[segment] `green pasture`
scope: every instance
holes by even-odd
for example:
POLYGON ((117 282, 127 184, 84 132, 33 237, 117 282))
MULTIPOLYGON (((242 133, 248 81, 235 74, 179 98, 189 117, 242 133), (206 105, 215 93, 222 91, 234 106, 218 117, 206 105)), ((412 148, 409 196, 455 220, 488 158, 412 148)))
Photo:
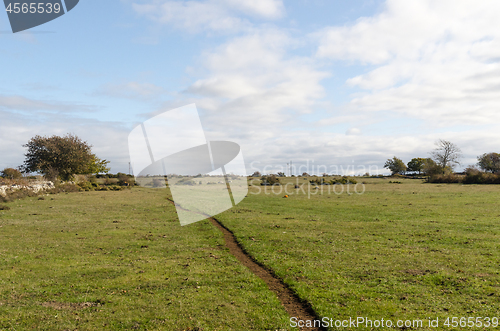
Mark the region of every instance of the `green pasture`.
MULTIPOLYGON (((258 179, 250 180, 249 193, 241 204, 215 217, 232 231, 245 250, 259 262, 271 269, 303 299, 309 302, 320 317, 343 319, 362 317, 390 320, 440 319, 439 330, 448 329, 443 324, 447 317, 498 317, 500 302, 500 187, 492 185, 429 184, 419 179, 356 178, 357 185, 309 185, 309 178, 285 178, 280 187, 260 186, 258 179)), ((208 220, 181 227, 165 189, 132 188, 121 191, 85 192, 27 198, 6 204, 11 210, 0 210, 0 329, 25 330, 291 330, 288 316, 276 297, 261 280, 240 264, 225 248, 222 235, 208 220)), ((418 330, 432 330, 426 324, 418 330)))
POLYGON ((234 232, 240 243, 256 260, 268 266, 304 299, 311 303, 318 315, 335 319, 363 317, 399 320, 437 318, 444 322, 447 317, 498 317, 500 302, 500 186, 490 185, 428 184, 419 179, 390 179, 356 178, 358 185, 330 186, 322 185, 317 189, 308 184, 310 179, 298 178, 282 179, 282 187, 261 187, 255 179, 247 198, 236 207, 218 216, 219 220, 234 232))
POLYGON ((274 330, 288 326, 288 316, 273 293, 269 292, 264 282, 254 275, 226 250, 223 239, 219 231, 206 221, 183 227, 179 225, 174 208, 166 198, 167 190, 134 188, 116 192, 88 192, 52 195, 25 199, 6 204, 11 209, 0 211, 0 329, 7 330, 274 330))

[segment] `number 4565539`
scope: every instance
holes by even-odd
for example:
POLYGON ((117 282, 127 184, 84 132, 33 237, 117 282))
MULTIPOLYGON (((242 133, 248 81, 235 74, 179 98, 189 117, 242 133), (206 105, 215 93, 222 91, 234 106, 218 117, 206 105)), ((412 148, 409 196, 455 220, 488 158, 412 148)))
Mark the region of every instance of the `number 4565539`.
POLYGON ((57 3, 54 4, 50 3, 14 3, 10 3, 5 10, 9 13, 16 13, 14 14, 22 13, 26 14, 31 13, 31 14, 40 13, 40 14, 45 13, 59 13, 61 10, 61 5, 57 3))
POLYGON ((488 318, 490 317, 467 317, 469 318, 463 317, 452 317, 450 320, 449 316, 445 321, 443 325, 454 328, 460 327, 464 328, 465 327, 489 327, 491 326, 496 328, 499 324, 499 317, 488 318))

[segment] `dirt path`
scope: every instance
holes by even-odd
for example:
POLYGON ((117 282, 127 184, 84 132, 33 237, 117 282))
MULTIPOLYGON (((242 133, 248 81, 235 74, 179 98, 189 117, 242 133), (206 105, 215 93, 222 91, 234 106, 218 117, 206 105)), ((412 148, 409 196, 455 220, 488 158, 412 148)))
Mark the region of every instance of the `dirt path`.
MULTIPOLYGON (((270 290, 276 294, 290 317, 296 317, 300 320, 307 321, 319 320, 319 318, 311 307, 309 303, 301 301, 297 295, 280 279, 274 275, 272 271, 256 262, 238 243, 233 233, 212 216, 209 219, 215 227, 216 227, 223 233, 225 241, 226 247, 228 247, 231 254, 237 258, 242 264, 249 268, 252 272, 263 280, 268 286, 270 290)), ((327 329, 320 327, 314 328, 302 328, 303 331, 322 331, 327 329)), ((173 200, 167 199, 172 203, 177 206, 173 200)))

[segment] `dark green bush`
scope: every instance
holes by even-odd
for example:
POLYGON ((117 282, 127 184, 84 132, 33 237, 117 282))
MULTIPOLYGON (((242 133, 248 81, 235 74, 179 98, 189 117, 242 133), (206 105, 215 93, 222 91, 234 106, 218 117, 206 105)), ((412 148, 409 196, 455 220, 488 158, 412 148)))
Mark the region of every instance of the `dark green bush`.
POLYGON ((500 174, 498 174, 482 172, 477 169, 470 167, 466 169, 466 175, 462 182, 465 184, 500 184, 500 174))
POLYGON ((261 185, 279 185, 281 184, 279 178, 275 175, 266 175, 261 177, 261 185))
POLYGON ((84 182, 79 182, 77 185, 82 189, 86 191, 92 191, 94 190, 94 186, 90 182, 86 181, 82 181, 84 182))
POLYGON ((432 183, 460 183, 463 181, 463 177, 457 175, 452 173, 448 173, 450 174, 437 174, 429 176, 427 182, 432 183))
POLYGON ((333 185, 336 184, 357 184, 357 182, 355 179, 347 177, 348 176, 344 176, 340 178, 335 178, 329 182, 333 185))
POLYGON ((175 185, 189 185, 191 186, 196 185, 195 181, 191 179, 188 177, 184 177, 175 183, 175 185))

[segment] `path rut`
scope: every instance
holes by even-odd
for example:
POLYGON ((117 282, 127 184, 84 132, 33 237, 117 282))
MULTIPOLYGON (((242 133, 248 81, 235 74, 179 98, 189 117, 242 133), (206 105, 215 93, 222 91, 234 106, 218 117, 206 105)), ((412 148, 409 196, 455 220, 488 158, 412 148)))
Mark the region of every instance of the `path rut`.
MULTIPOLYGON (((302 300, 279 278, 268 268, 255 261, 241 246, 237 241, 233 233, 217 220, 213 217, 209 217, 210 222, 223 233, 226 246, 232 255, 236 257, 243 265, 247 267, 267 284, 270 290, 276 294, 290 317, 296 317, 300 320, 306 321, 308 320, 312 321, 320 319, 311 307, 309 303, 302 300)), ((325 331, 328 329, 321 327, 303 327, 301 331, 325 331)), ((178 206, 173 200, 168 199, 173 205, 178 206)))

